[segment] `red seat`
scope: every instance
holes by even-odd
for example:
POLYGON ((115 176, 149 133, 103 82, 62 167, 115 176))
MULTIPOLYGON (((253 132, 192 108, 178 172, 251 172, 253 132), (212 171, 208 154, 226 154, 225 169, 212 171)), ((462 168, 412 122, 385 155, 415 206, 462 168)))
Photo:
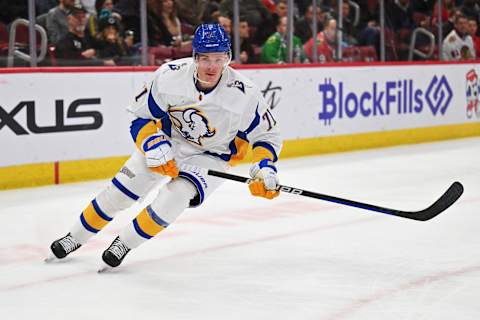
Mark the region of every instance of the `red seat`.
POLYGON ((180 47, 177 48, 177 47, 172 48, 172 53, 173 59, 178 59, 192 56, 192 47, 191 43, 188 45, 187 45, 180 47))
POLYGON ((350 46, 342 49, 342 61, 347 62, 351 62, 360 61, 360 52, 359 47, 354 46, 350 46))
POLYGON ((148 55, 149 65, 160 65, 167 61, 172 60, 173 58, 173 54, 172 47, 160 46, 156 46, 158 47, 152 47, 148 48, 148 55))
MULTIPOLYGON (((29 27, 25 25, 21 24, 20 24, 16 26, 15 42, 16 46, 23 47, 27 47, 29 43, 29 27)), ((37 47, 40 47, 41 38, 40 34, 37 30, 36 33, 36 41, 37 47)))
POLYGON ((360 57, 361 61, 369 62, 378 60, 377 53, 374 47, 372 46, 362 46, 364 47, 359 47, 360 57))
POLYGON ((0 55, 5 55, 9 52, 7 52, 8 48, 8 38, 9 40, 8 34, 8 30, 6 25, 0 22, 0 55))

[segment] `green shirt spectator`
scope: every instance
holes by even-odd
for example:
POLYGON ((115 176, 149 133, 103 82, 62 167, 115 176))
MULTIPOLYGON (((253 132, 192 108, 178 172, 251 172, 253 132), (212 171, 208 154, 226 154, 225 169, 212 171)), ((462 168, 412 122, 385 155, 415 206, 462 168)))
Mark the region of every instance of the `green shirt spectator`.
MULTIPOLYGON (((288 56, 287 47, 286 35, 287 21, 287 17, 279 18, 279 22, 277 26, 277 31, 269 37, 265 43, 262 48, 261 55, 261 63, 267 63, 272 64, 279 63, 283 63, 287 62, 287 54, 288 56)), ((307 59, 303 49, 303 45, 299 37, 293 35, 293 63, 302 63, 307 62, 307 59)))

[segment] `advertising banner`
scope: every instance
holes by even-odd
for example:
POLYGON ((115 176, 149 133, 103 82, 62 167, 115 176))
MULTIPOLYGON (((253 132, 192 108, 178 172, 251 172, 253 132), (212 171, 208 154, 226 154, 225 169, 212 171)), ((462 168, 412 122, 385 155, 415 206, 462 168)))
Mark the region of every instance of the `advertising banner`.
POLYGON ((262 88, 282 127, 285 140, 294 139, 416 128, 480 121, 479 90, 478 75, 480 71, 475 65, 440 65, 410 66, 322 68, 256 70, 243 71, 262 88))
MULTIPOLYGON (((276 68, 245 69, 241 71, 259 86, 281 128, 283 139, 289 140, 426 127, 476 122, 480 122, 479 89, 479 68, 473 64, 434 64, 424 65, 276 68)), ((0 148, 2 152, 0 167, 33 163, 101 158, 128 155, 134 146, 129 135, 130 118, 125 110, 135 93, 152 75, 152 71, 132 72, 105 72, 37 73, 0 73, 0 148)))

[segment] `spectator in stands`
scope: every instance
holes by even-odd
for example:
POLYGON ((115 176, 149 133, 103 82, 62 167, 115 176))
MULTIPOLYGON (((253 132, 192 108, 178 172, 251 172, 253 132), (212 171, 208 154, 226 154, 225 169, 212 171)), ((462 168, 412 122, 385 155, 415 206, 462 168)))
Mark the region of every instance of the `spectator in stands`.
POLYGON ((476 55, 475 58, 479 58, 480 56, 480 37, 478 34, 478 24, 477 20, 469 16, 468 21, 468 33, 472 38, 476 55))
MULTIPOLYGON (((271 32, 272 20, 271 14, 265 6, 263 5, 262 0, 239 0, 240 16, 245 16, 248 20, 249 27, 253 29, 251 33, 255 36, 252 41, 257 44, 262 44, 271 32)), ((222 16, 226 16, 233 17, 233 0, 222 0, 220 4, 220 12, 222 16)))
POLYGON ((81 5, 77 4, 69 11, 67 18, 69 31, 64 38, 57 43, 56 48, 56 57, 60 65, 114 65, 114 61, 109 59, 107 60, 101 60, 96 58, 96 51, 91 43, 87 39, 85 35, 85 27, 87 20, 86 15, 86 11, 81 5))
POLYGON ((219 16, 218 17, 218 23, 223 27, 225 31, 230 37, 231 39, 232 27, 232 22, 230 18, 221 15, 219 16))
POLYGON ((69 31, 69 25, 67 17, 69 13, 72 9, 75 3, 75 0, 59 0, 59 5, 49 11, 47 16, 46 23, 49 41, 51 43, 55 44, 66 36, 69 31))
POLYGON ((386 11, 385 14, 386 22, 392 30, 397 31, 403 29, 408 29, 406 30, 412 29, 413 25, 413 21, 412 16, 413 12, 410 0, 398 0, 390 2, 386 7, 386 11))
MULTIPOLYGON (((312 5, 308 6, 304 16, 299 19, 295 24, 295 35, 299 37, 303 43, 307 42, 312 36, 313 9, 312 5)), ((317 15, 316 13, 317 21, 317 32, 323 31, 324 27, 324 21, 325 15, 322 10, 321 6, 317 6, 317 15)))
MULTIPOLYGON (((241 16, 240 19, 239 31, 240 43, 240 55, 239 59, 241 64, 249 64, 258 63, 258 58, 255 52, 255 50, 250 40, 249 25, 246 17, 241 16)), ((232 33, 227 32, 231 39, 232 47, 233 51, 235 47, 235 40, 232 33)))
MULTIPOLYGON (((441 18, 442 24, 446 24, 448 21, 454 8, 454 1, 452 0, 444 0, 440 3, 442 4, 441 11, 441 18)), ((435 2, 435 3, 432 15, 432 24, 434 28, 438 28, 438 15, 439 11, 438 2, 435 2)))
POLYGON ((413 13, 411 2, 410 0, 397 0, 386 5, 385 16, 387 28, 396 35, 396 40, 395 42, 398 55, 399 60, 407 60, 410 42, 410 35, 414 28, 413 13))
POLYGON ((463 15, 461 11, 459 9, 453 8, 452 9, 449 13, 449 17, 447 21, 443 23, 442 32, 442 33, 444 36, 450 33, 454 28, 456 17, 460 15, 463 15))
POLYGON ((113 16, 108 16, 99 20, 98 24, 99 30, 96 36, 95 46, 96 52, 97 57, 101 59, 113 60, 116 65, 121 64, 121 58, 126 55, 126 51, 124 45, 123 39, 121 38, 119 33, 120 29, 119 21, 113 16))
MULTIPOLYGON (((264 63, 275 64, 287 63, 287 43, 286 39, 287 21, 287 17, 278 18, 278 22, 276 28, 277 31, 269 37, 265 43, 262 48, 261 55, 261 62, 264 63)), ((293 63, 303 63, 307 61, 302 45, 300 38, 293 36, 293 63)))
POLYGON ((288 7, 287 0, 278 0, 276 4, 274 14, 276 14, 279 18, 286 17, 288 13, 288 7))
MULTIPOLYGON (((250 41, 249 32, 249 26, 246 17, 241 16, 240 19, 239 33, 240 39, 240 63, 244 64, 249 63, 257 63, 258 61, 255 55, 255 51, 250 41)), ((222 16, 218 16, 218 22, 224 29, 230 38, 232 45, 232 51, 234 47, 234 40, 232 32, 232 22, 230 18, 222 16)))
POLYGON ((191 36, 193 32, 193 29, 187 25, 181 23, 178 17, 175 2, 172 0, 147 0, 148 10, 148 20, 149 46, 163 45, 168 46, 179 47, 186 46, 191 43, 191 36))
MULTIPOLYGON (((354 46, 358 43, 356 39, 356 33, 354 23, 353 10, 352 12, 351 7, 348 1, 344 1, 343 3, 342 1, 342 39, 344 42, 350 46, 354 46)), ((338 13, 337 15, 337 20, 338 18, 338 13)))
MULTIPOLYGON (((80 2, 87 12, 87 16, 93 14, 97 12, 96 10, 95 3, 96 5, 96 0, 79 0, 80 2)), ((77 1, 78 3, 78 0, 77 1)), ((113 4, 112 5, 113 7, 113 4)))
POLYGON ((454 28, 445 38, 443 42, 442 49, 442 59, 449 61, 469 60, 474 59, 476 55, 472 38, 468 33, 468 21, 465 15, 461 14, 456 16, 454 28))
POLYGON ((219 1, 217 0, 209 0, 207 4, 204 13, 202 21, 205 23, 214 23, 218 21, 218 17, 220 16, 220 3, 216 1, 219 1))
POLYGON ((250 35, 248 21, 246 17, 240 17, 239 33, 241 45, 240 43, 240 62, 243 64, 251 64, 258 63, 259 58, 255 52, 255 50, 250 40, 250 35))
POLYGON ((276 2, 273 0, 262 0, 263 5, 268 9, 271 14, 275 13, 276 7, 276 2))
POLYGON ((141 31, 140 26, 140 19, 139 15, 140 9, 140 1, 136 0, 117 0, 114 4, 113 13, 117 13, 121 18, 122 26, 124 30, 128 30, 133 32, 134 38, 134 43, 139 43, 141 31))
POLYGON ((58 0, 36 0, 35 3, 36 11, 36 15, 41 15, 46 13, 51 9, 57 6, 58 0))
POLYGON ((463 15, 464 15, 468 18, 470 17, 476 19, 478 22, 478 20, 480 16, 480 6, 478 5, 476 0, 463 0, 463 2, 460 8, 461 11, 463 15))
POLYGON ((180 20, 186 22, 192 26, 196 26, 202 23, 204 15, 206 10, 205 10, 209 1, 207 0, 176 0, 176 4, 178 9, 178 13, 180 20))
POLYGON ((117 13, 113 13, 113 0, 95 0, 95 12, 91 14, 88 19, 87 28, 88 37, 95 38, 99 29, 98 21, 102 19, 106 19, 113 15, 116 20, 121 20, 121 16, 117 13))
MULTIPOLYGON (((335 62, 336 58, 336 47, 337 21, 333 18, 329 18, 326 23, 324 30, 318 33, 316 37, 317 53, 318 57, 317 61, 320 63, 328 63, 335 62)), ((313 53, 314 39, 312 38, 304 44, 304 50, 309 60, 312 61, 313 59, 313 53)))

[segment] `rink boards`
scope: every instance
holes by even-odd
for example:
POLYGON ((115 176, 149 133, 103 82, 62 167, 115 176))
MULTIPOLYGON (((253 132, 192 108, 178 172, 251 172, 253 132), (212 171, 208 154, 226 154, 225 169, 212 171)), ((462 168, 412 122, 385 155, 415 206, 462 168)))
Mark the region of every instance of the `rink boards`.
MULTIPOLYGON (((325 65, 321 66, 303 65, 242 67, 242 72, 260 87, 274 117, 279 124, 285 144, 281 158, 390 146, 480 135, 479 66, 475 64, 457 64, 435 63, 431 64, 417 64, 325 65)), ((102 178, 107 178, 117 171, 134 147, 129 134, 129 120, 124 108, 143 84, 149 81, 154 68, 122 68, 30 69, 0 69, 0 145, 2 152, 0 159, 0 189, 4 189, 102 178)))

